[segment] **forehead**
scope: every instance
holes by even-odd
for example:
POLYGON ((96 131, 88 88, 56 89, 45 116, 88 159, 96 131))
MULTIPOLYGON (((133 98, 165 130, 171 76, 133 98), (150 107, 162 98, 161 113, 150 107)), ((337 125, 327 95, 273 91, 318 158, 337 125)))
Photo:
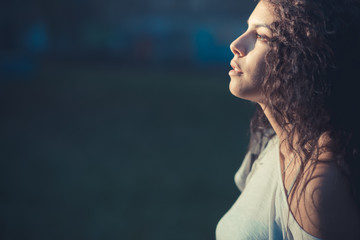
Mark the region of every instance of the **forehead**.
POLYGON ((263 0, 261 0, 257 5, 251 14, 248 21, 249 25, 269 25, 275 21, 276 19, 273 8, 273 6, 269 3, 263 0))

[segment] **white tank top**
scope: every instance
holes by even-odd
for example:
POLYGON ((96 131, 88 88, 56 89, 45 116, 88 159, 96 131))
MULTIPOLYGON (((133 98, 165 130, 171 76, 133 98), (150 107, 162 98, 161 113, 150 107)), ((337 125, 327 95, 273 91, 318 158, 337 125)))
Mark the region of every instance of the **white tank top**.
POLYGON ((235 175, 235 182, 237 186, 242 193, 227 213, 220 220, 216 228, 216 240, 242 240, 281 239, 301 239, 312 240, 319 239, 306 232, 296 221, 291 212, 289 214, 289 206, 287 201, 287 197, 282 180, 279 153, 279 141, 276 135, 269 142, 251 167, 251 152, 247 153, 239 170, 235 175))

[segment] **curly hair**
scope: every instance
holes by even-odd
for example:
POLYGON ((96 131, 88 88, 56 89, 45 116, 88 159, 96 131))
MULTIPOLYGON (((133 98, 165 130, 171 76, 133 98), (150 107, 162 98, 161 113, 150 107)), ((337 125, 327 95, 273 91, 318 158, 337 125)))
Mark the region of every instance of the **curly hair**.
MULTIPOLYGON (((270 49, 265 58, 266 67, 264 80, 261 87, 267 101, 266 105, 274 115, 275 119, 282 129, 286 130, 288 144, 301 160, 301 168, 291 193, 297 188, 300 180, 304 175, 304 166, 308 163, 315 168, 322 149, 319 145, 319 140, 323 133, 329 133, 331 141, 329 147, 334 154, 336 163, 348 181, 352 191, 352 195, 360 209, 360 120, 357 105, 360 101, 360 77, 358 73, 360 69, 360 0, 264 0, 273 6, 277 20, 270 26, 274 37, 269 41, 270 49), (293 142, 295 134, 297 137, 295 146, 293 142)), ((263 135, 272 128, 265 115, 263 109, 259 107, 256 111, 251 121, 251 138, 259 134, 263 135)), ((250 141, 249 149, 257 142, 250 141)))

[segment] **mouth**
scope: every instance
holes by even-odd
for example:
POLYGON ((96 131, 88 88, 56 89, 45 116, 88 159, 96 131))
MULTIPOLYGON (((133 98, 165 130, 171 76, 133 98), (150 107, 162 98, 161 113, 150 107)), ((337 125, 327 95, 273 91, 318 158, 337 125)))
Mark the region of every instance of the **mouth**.
POLYGON ((233 59, 230 63, 231 66, 234 70, 235 71, 238 73, 243 73, 239 66, 234 62, 234 61, 233 59))

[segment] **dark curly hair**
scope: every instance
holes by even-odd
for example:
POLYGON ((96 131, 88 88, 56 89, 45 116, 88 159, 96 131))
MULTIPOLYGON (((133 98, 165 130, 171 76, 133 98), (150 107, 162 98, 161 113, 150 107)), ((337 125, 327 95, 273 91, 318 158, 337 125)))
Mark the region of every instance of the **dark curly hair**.
MULTIPOLYGON (((336 157, 334 159, 351 186, 352 196, 360 209, 360 120, 360 114, 357 105, 360 101, 360 0, 264 0, 273 6, 277 20, 270 26, 273 32, 273 38, 269 41, 270 49, 265 58, 266 66, 265 78, 262 84, 262 89, 267 100, 267 106, 274 115, 276 121, 288 135, 288 143, 302 160, 300 171, 292 191, 298 187, 300 179, 304 176, 304 166, 308 163, 315 168, 320 153, 319 138, 326 132, 329 136, 332 143, 327 146, 336 157), (298 136, 295 147, 293 143, 294 135, 298 136)), ((259 135, 264 135, 272 128, 265 115, 262 108, 258 107, 251 121, 251 136, 253 140, 259 135)), ((249 148, 258 143, 250 140, 249 148)))

